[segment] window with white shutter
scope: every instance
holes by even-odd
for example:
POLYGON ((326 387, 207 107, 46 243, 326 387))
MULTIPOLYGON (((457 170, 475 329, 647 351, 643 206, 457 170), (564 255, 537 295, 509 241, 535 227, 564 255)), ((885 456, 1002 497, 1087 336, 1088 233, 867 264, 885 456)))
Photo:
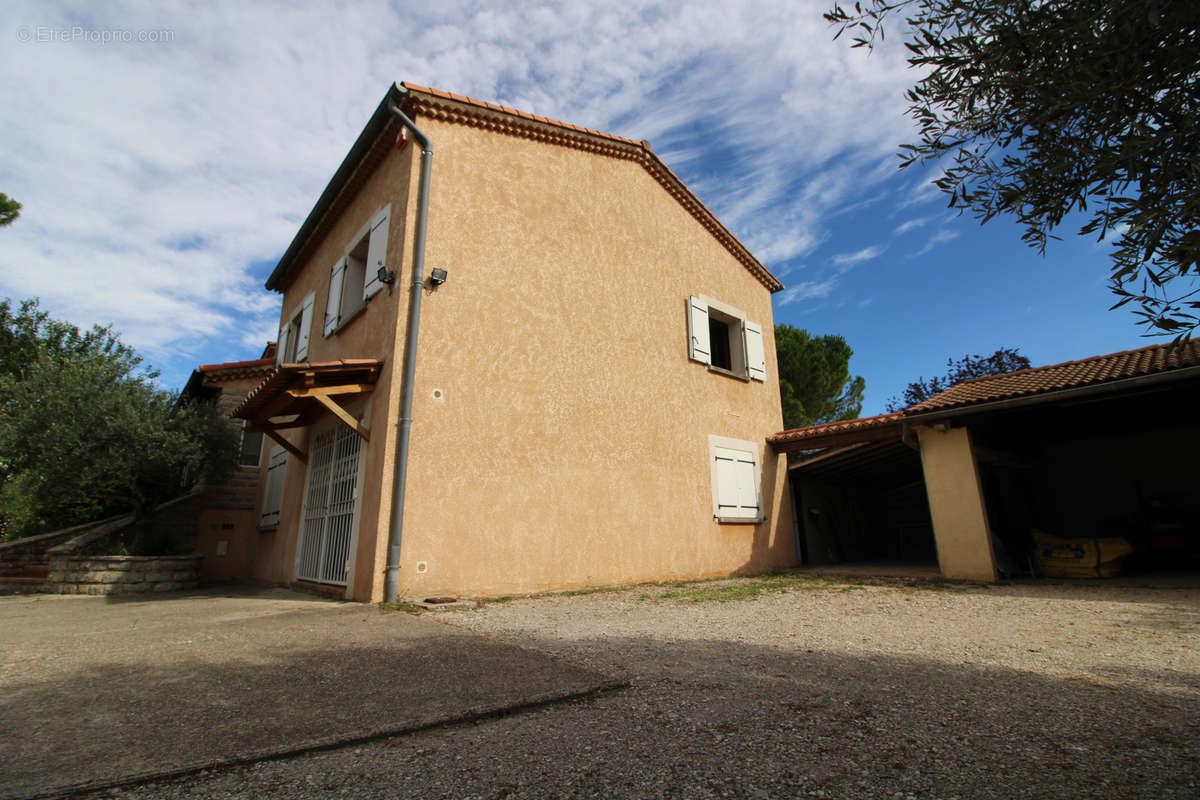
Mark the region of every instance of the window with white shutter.
MULTIPOLYGON (((281 326, 277 343, 276 360, 277 364, 285 363, 288 359, 289 352, 291 324, 288 322, 281 326)), ((290 352, 294 353, 294 348, 290 352)))
POLYGON ((341 320, 341 313, 340 308, 342 289, 342 283, 346 266, 346 261, 343 257, 334 265, 331 271, 323 328, 323 335, 327 337, 339 327, 341 320))
POLYGON ((710 472, 712 481, 713 515, 718 522, 745 523, 757 523, 763 519, 760 485, 761 477, 756 445, 750 442, 709 435, 710 472))
POLYGON ((743 311, 703 296, 689 296, 687 300, 688 328, 688 354, 690 359, 708 365, 710 370, 749 380, 766 381, 765 350, 761 325, 748 321, 743 311))
POLYGON ((384 284, 378 279, 379 269, 387 267, 387 250, 388 228, 390 216, 390 206, 383 209, 373 218, 368 236, 369 237, 363 289, 363 301, 369 300, 384 284))
POLYGON ((746 362, 749 376, 752 380, 765 381, 766 375, 765 351, 762 328, 759 324, 746 321, 745 326, 746 362))
POLYGON ((278 527, 279 523, 283 498, 284 480, 286 475, 287 459, 287 451, 281 448, 276 448, 271 451, 268 467, 268 475, 259 524, 259 529, 273 529, 278 527))
POLYGON ((330 281, 322 334, 327 337, 334 334, 360 312, 366 304, 385 284, 379 280, 379 271, 381 267, 391 268, 387 263, 387 248, 390 213, 390 203, 375 213, 368 224, 362 228, 346 251, 344 256, 331 269, 330 281))
POLYGON ((276 364, 301 362, 307 359, 308 355, 315 295, 311 292, 289 316, 280 331, 276 360, 276 364))
POLYGON ((710 348, 708 304, 695 297, 688 297, 689 354, 689 358, 705 364, 710 364, 710 348))
POLYGON ((295 358, 296 362, 302 362, 308 359, 309 346, 315 297, 311 292, 305 299, 299 314, 299 322, 296 341, 295 358))

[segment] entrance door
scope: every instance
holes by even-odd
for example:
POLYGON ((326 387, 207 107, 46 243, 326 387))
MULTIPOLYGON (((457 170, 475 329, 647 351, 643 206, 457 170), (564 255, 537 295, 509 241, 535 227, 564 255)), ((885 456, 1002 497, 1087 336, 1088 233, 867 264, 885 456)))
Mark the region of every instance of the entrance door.
POLYGON ((350 549, 356 501, 361 438, 347 426, 339 424, 314 436, 309 455, 309 477, 297 566, 297 577, 303 580, 346 586, 349 567, 350 549))

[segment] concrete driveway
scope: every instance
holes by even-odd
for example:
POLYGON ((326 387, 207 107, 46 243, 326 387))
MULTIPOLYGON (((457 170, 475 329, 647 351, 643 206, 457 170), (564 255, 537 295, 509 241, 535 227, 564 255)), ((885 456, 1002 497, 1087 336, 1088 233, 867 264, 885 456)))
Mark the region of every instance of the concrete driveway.
POLYGON ((617 685, 605 677, 495 639, 403 613, 383 613, 377 607, 336 602, 280 590, 243 589, 156 597, 113 598, 41 595, 0 598, 0 798, 31 798, 325 747, 581 696, 617 685))

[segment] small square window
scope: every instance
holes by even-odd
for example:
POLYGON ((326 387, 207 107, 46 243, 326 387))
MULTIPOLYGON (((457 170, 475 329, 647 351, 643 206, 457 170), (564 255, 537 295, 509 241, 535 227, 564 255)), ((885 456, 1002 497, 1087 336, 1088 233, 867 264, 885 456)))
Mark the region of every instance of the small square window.
POLYGON ((712 370, 748 380, 765 381, 766 375, 765 352, 761 325, 748 321, 742 311, 703 296, 688 297, 689 358, 707 365, 712 370))

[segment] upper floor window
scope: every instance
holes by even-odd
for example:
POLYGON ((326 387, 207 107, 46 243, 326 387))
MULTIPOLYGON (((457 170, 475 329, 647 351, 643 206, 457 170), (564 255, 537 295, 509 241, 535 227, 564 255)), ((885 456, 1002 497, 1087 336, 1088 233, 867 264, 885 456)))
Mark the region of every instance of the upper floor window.
POLYGON ((312 318, 315 295, 310 292, 298 307, 287 316, 280 330, 276 354, 276 363, 292 363, 305 361, 308 357, 312 318))
POLYGON ((341 259, 332 267, 323 330, 324 337, 331 335, 344 323, 350 320, 384 284, 379 279, 380 270, 386 268, 388 230, 390 218, 390 204, 378 211, 356 237, 341 259))
POLYGON ((765 352, 761 325, 747 320, 743 311, 703 296, 690 296, 687 304, 688 316, 689 358, 707 365, 713 370, 749 380, 765 381, 765 352))

